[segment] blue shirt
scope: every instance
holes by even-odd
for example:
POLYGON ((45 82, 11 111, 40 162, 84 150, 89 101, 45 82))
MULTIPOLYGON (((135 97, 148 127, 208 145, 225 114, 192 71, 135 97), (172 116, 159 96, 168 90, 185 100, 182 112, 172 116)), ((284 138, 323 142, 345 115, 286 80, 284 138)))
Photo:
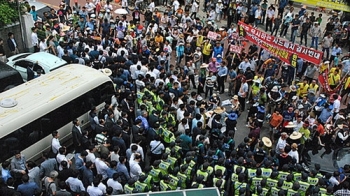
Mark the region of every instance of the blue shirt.
POLYGON ((223 47, 221 46, 217 47, 214 47, 213 50, 213 57, 215 57, 215 59, 218 55, 222 55, 223 51, 223 47))
POLYGON ((38 193, 40 191, 38 185, 34 182, 27 182, 29 183, 24 183, 19 185, 17 189, 17 191, 19 191, 22 195, 23 196, 32 196, 36 194, 34 193, 38 193))
POLYGON ((340 47, 333 47, 332 50, 331 55, 333 56, 337 56, 337 52, 338 53, 342 54, 342 51, 340 47))
POLYGON ((227 75, 228 71, 227 67, 225 66, 220 66, 218 69, 218 76, 222 77, 227 75))
POLYGON ((232 70, 233 71, 229 71, 228 74, 230 79, 233 79, 237 77, 237 75, 236 71, 232 70))
POLYGON ((319 119, 320 119, 322 123, 326 123, 326 122, 331 115, 332 117, 332 110, 327 110, 329 109, 324 108, 321 113, 319 117, 319 119))
POLYGON ((117 166, 117 171, 120 175, 121 173, 125 175, 124 176, 128 181, 130 178, 130 176, 128 171, 125 165, 126 164, 123 164, 119 162, 117 166))
POLYGON ((32 14, 34 22, 35 21, 39 20, 38 19, 37 12, 32 10, 31 9, 30 14, 32 14))
POLYGON ((2 172, 1 170, 2 174, 2 177, 5 183, 6 183, 8 178, 12 178, 11 173, 10 175, 10 170, 2 168, 2 172))
POLYGON ((176 53, 177 57, 182 57, 180 56, 184 55, 184 46, 182 45, 180 45, 176 47, 176 53))
POLYGON ((135 119, 141 119, 142 123, 142 125, 141 126, 146 130, 150 129, 149 128, 149 124, 147 120, 147 119, 142 116, 140 116, 135 119))

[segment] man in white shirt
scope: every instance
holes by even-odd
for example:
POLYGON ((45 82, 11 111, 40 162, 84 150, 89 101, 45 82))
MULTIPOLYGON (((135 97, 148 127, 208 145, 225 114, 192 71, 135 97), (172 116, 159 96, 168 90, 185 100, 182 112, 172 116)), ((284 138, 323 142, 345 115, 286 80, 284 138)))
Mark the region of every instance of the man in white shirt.
POLYGON ((191 12, 192 12, 190 17, 192 18, 196 18, 196 14, 198 13, 199 9, 199 0, 195 0, 192 4, 191 8, 191 12))
POLYGON ((247 68, 251 66, 250 62, 249 62, 248 58, 245 58, 244 61, 241 62, 238 67, 241 71, 242 69, 244 73, 245 72, 247 68))
POLYGON ((152 13, 153 13, 155 9, 155 5, 154 0, 151 0, 151 2, 148 6, 148 7, 152 13))
POLYGON ((286 140, 288 137, 288 136, 286 132, 282 132, 277 144, 276 145, 275 151, 277 154, 281 154, 284 150, 285 146, 287 145, 286 140))
POLYGON ((103 193, 98 187, 98 186, 100 182, 101 181, 97 178, 96 177, 93 181, 93 185, 88 186, 87 189, 87 193, 91 196, 99 196, 103 195, 103 193))
POLYGON ((39 42, 37 32, 37 27, 32 27, 32 32, 31 37, 32 45, 34 48, 34 52, 39 52, 39 42))
POLYGON ((340 107, 341 103, 340 105, 340 100, 338 99, 338 95, 333 95, 334 102, 333 103, 333 112, 332 110, 333 114, 333 118, 334 117, 339 113, 340 107))
POLYGON ((52 149, 52 152, 56 155, 58 152, 59 148, 61 148, 60 142, 58 138, 59 138, 60 134, 59 136, 58 131, 53 131, 52 135, 53 137, 51 145, 52 149))
POLYGON ((122 192, 123 192, 123 188, 121 184, 118 181, 119 175, 118 173, 114 173, 113 176, 114 177, 107 180, 107 185, 108 187, 112 187, 113 189, 112 195, 116 195, 122 192))
POLYGON ((104 181, 107 177, 107 169, 109 168, 106 161, 108 159, 108 155, 103 153, 102 155, 101 153, 101 158, 97 158, 95 161, 95 165, 96 167, 97 173, 102 175, 104 181))
POLYGON ((67 163, 67 168, 69 168, 72 162, 66 158, 66 148, 64 147, 60 147, 58 151, 59 152, 56 157, 56 159, 59 164, 59 171, 63 170, 63 168, 61 164, 62 161, 66 161, 67 163))
POLYGON ((130 160, 130 177, 135 179, 139 179, 137 178, 142 174, 142 170, 139 164, 141 160, 142 159, 140 154, 138 153, 134 153, 134 159, 132 160, 130 160))
POLYGON ((97 148, 93 145, 91 145, 88 150, 87 148, 86 150, 88 153, 89 154, 85 157, 86 161, 86 162, 91 161, 93 163, 95 163, 96 157, 94 153, 95 153, 96 149, 97 148))
POLYGON ((177 11, 180 5, 179 1, 178 0, 174 0, 173 4, 172 5, 175 12, 177 11))

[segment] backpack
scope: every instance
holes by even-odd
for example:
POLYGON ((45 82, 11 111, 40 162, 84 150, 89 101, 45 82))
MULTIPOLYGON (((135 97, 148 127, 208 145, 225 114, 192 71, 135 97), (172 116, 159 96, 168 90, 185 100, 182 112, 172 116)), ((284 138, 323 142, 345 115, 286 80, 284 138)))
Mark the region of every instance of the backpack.
POLYGON ((42 181, 42 196, 48 196, 52 195, 51 184, 55 183, 54 182, 50 182, 48 185, 48 187, 45 186, 45 181, 47 178, 48 177, 44 177, 42 181))

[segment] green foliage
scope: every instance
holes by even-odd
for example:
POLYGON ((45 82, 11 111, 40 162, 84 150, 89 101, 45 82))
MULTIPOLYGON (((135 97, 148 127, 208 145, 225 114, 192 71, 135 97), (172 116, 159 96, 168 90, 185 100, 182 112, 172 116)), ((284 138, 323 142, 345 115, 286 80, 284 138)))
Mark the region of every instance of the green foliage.
POLYGON ((18 7, 16 2, 14 0, 13 2, 8 0, 0 0, 0 26, 3 26, 11 24, 19 20, 18 7))

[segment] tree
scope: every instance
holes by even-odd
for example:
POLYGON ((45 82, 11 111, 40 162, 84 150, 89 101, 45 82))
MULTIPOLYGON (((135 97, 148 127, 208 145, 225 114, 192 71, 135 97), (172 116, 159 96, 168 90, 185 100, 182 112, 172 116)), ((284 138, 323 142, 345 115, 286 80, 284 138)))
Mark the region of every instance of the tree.
POLYGON ((19 20, 18 2, 16 1, 0 0, 0 26, 5 26, 13 23, 19 20))

